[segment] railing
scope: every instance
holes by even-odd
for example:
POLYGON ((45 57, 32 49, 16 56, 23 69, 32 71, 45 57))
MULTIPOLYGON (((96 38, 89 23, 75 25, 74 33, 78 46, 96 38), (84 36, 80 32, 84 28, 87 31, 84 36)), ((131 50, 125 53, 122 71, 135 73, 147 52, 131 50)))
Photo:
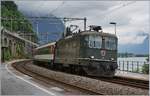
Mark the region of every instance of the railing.
POLYGON ((140 61, 118 61, 118 70, 131 72, 138 73, 142 73, 142 67, 145 63, 146 65, 146 62, 140 61))

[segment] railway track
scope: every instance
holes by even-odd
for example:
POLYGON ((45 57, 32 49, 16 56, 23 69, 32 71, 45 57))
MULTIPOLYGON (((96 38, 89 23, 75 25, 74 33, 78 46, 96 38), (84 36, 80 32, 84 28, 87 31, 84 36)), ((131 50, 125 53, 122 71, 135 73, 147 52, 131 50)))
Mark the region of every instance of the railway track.
MULTIPOLYGON (((109 78, 105 77, 106 78, 102 77, 104 78, 100 77, 90 76, 84 76, 86 77, 94 79, 96 79, 108 82, 119 84, 127 86, 130 86, 143 89, 148 89, 149 91, 149 81, 137 79, 132 78, 128 78, 124 77, 114 76, 113 78, 109 78)), ((46 69, 46 66, 42 66, 40 67, 45 67, 46 69)), ((78 75, 80 74, 76 74, 74 75, 78 75)))
MULTIPOLYGON (((44 82, 48 84, 50 83, 48 82, 53 80, 52 79, 46 77, 41 75, 34 72, 32 72, 25 67, 25 65, 31 63, 30 61, 26 62, 22 62, 14 63, 12 64, 13 68, 14 68, 24 74, 39 80, 44 82)), ((77 86, 68 85, 65 83, 64 83, 57 81, 54 80, 55 82, 59 82, 58 83, 63 85, 64 86, 68 86, 66 87, 70 86, 68 87, 79 90, 82 92, 85 92, 85 94, 96 95, 103 95, 89 90, 86 90, 81 88, 75 87, 77 86)))
MULTIPOLYGON (((122 86, 126 87, 124 86, 131 87, 132 90, 134 90, 134 86, 135 88, 138 92, 139 88, 141 89, 139 90, 147 90, 149 89, 148 84, 149 86, 149 82, 148 81, 138 80, 130 78, 117 77, 111 78, 100 78, 92 76, 88 76, 89 80, 90 78, 94 79, 107 82, 109 83, 109 82, 113 84, 120 84, 117 86, 124 85, 122 86), (138 89, 136 89, 137 87, 138 89)), ((39 74, 35 71, 35 72, 30 71, 32 70, 27 69, 26 64, 30 64, 32 62, 18 62, 20 63, 15 63, 11 65, 17 70, 36 79, 37 79, 46 83, 48 84, 50 84, 48 83, 52 81, 49 81, 54 79, 48 78, 50 77, 43 76, 39 74)), ((74 88, 81 91, 81 90, 85 92, 86 93, 94 95, 96 94, 97 95, 104 95, 102 94, 98 91, 96 91, 95 93, 95 91, 84 88, 81 87, 81 88, 75 85, 71 85, 66 82, 64 83, 60 81, 57 81, 57 79, 53 81, 59 82, 57 83, 61 84, 64 84, 64 86, 72 86, 69 88, 74 88), (98 92, 100 93, 98 93, 96 92, 98 92)), ((103 93, 106 94, 108 93, 103 93)), ((85 77, 84 75, 83 77, 85 77)), ((120 94, 122 94, 121 92, 120 94)), ((132 92, 131 94, 133 94, 132 92)), ((128 92, 127 93, 128 95, 128 92)))
MULTIPOLYGON (((80 75, 94 79, 96 79, 108 82, 119 84, 127 86, 130 86, 143 89, 148 89, 149 91, 149 81, 137 79, 132 78, 128 78, 124 77, 114 76, 113 78, 109 78, 105 77, 106 78, 102 77, 104 78, 100 77, 90 76, 86 76, 81 74, 80 75)), ((46 66, 42 66, 40 67, 44 67, 48 69, 46 66)), ((79 74, 76 74, 74 75, 79 75, 79 74)))
POLYGON ((92 78, 104 81, 113 83, 120 84, 127 86, 130 86, 143 89, 149 89, 149 81, 141 80, 130 78, 120 77, 116 76, 112 78, 106 78, 102 77, 104 78, 100 78, 93 76, 89 76, 87 77, 92 78))

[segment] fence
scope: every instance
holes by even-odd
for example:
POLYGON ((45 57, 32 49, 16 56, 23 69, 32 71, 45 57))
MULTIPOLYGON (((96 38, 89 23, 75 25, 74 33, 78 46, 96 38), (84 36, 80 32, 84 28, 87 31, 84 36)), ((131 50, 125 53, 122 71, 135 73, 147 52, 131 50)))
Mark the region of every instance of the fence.
POLYGON ((142 66, 148 62, 138 61, 118 61, 118 70, 131 72, 138 73, 142 73, 142 66))

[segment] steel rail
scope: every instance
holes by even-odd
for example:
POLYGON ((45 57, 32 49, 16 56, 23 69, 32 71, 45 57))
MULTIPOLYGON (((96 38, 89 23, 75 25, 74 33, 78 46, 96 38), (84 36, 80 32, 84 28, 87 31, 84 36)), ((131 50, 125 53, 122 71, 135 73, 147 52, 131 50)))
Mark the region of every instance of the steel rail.
POLYGON ((144 89, 149 89, 149 81, 136 79, 132 78, 128 78, 124 77, 115 76, 111 78, 101 77, 91 76, 87 76, 90 78, 96 79, 108 82, 119 84, 123 85, 128 86, 139 88, 144 89))

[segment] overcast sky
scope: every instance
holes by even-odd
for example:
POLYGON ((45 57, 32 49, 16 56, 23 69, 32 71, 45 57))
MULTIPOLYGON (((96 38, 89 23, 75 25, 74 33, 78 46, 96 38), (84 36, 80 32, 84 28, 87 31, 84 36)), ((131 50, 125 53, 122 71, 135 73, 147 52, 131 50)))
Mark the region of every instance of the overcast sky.
MULTIPOLYGON (((117 23, 117 35, 119 38, 119 44, 141 44, 148 35, 149 31, 150 22, 149 17, 150 13, 150 2, 148 1, 79 1, 30 1, 15 1, 18 6, 19 10, 23 12, 24 14, 32 16, 47 16, 54 15, 58 17, 87 17, 88 21, 87 20, 87 25, 101 25, 103 28, 104 32, 114 33, 114 26, 108 23, 112 21, 117 23)), ((76 22, 73 23, 81 25, 83 23, 80 21, 76 22)))

